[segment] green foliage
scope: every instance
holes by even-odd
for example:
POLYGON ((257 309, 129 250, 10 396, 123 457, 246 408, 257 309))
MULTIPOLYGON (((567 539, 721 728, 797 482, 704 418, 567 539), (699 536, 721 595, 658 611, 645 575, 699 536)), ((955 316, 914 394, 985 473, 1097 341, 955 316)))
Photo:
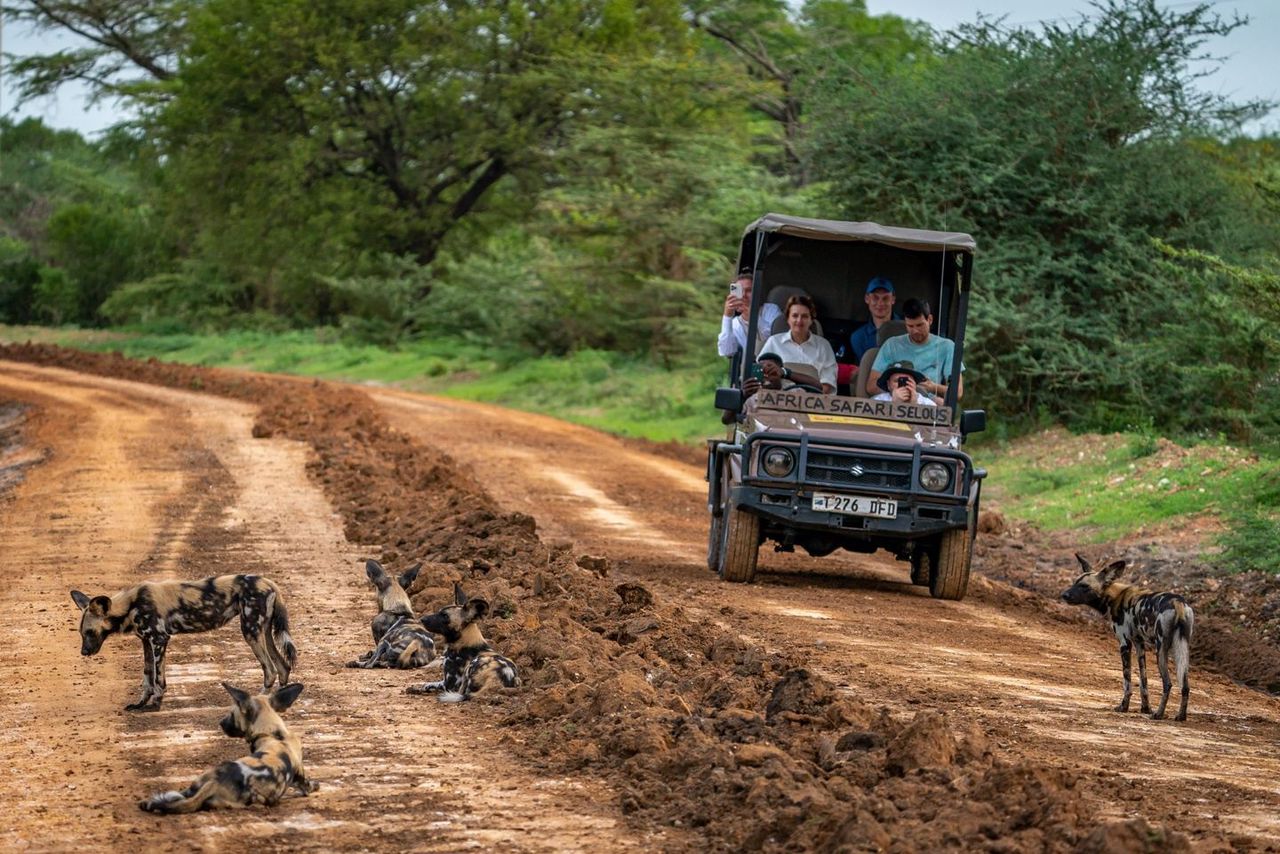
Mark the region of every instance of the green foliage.
MULTIPOLYGON (((826 80, 813 112, 812 156, 845 217, 974 233, 980 249, 965 358, 975 401, 1002 414, 1033 420, 1043 411, 1072 423, 1104 426, 1134 424, 1153 414, 1163 429, 1185 425, 1178 412, 1190 395, 1170 403, 1167 372, 1143 348, 1156 329, 1192 325, 1206 314, 1222 315, 1234 333, 1254 306, 1238 301, 1223 307, 1183 294, 1152 237, 1182 248, 1208 249, 1235 263, 1255 264, 1278 246, 1275 218, 1263 215, 1258 193, 1240 180, 1207 135, 1253 113, 1196 90, 1186 64, 1206 39, 1231 30, 1201 5, 1187 11, 1159 8, 1150 0, 1103 4, 1095 21, 1048 25, 1042 30, 1007 30, 988 21, 964 28, 944 45, 936 61, 918 65, 912 74, 826 80)), ((1232 343, 1215 356, 1241 370, 1274 370, 1275 362, 1244 358, 1232 343)), ((1226 420, 1242 421, 1234 405, 1226 420)))
POLYGON ((245 311, 251 302, 246 289, 229 281, 211 268, 192 264, 177 272, 159 274, 123 286, 113 292, 100 307, 100 313, 113 324, 188 330, 228 328, 231 324, 246 325, 245 311))
POLYGON ((26 244, 14 238, 0 237, 0 322, 19 324, 29 323, 36 319, 34 313, 34 297, 36 288, 40 280, 40 265, 26 244))
POLYGON ((1232 505, 1226 515, 1230 527, 1218 540, 1223 549, 1222 561, 1228 569, 1236 571, 1259 571, 1280 575, 1280 470, 1270 468, 1260 472, 1248 489, 1241 491, 1240 500, 1232 505))

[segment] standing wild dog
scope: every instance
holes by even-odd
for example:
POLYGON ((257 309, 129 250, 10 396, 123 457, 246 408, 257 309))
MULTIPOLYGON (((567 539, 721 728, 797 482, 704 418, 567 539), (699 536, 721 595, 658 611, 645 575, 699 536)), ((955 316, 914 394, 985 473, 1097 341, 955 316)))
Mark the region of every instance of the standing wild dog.
POLYGON ((444 678, 440 681, 427 683, 420 687, 409 687, 408 692, 413 694, 438 693, 438 699, 444 702, 459 702, 497 682, 506 687, 515 687, 520 684, 516 667, 512 661, 497 653, 484 639, 477 621, 488 613, 489 605, 485 599, 468 599, 459 585, 454 583, 455 604, 447 606, 436 613, 421 618, 422 625, 429 630, 443 636, 446 642, 446 650, 443 659, 444 678))
POLYGON ((70 591, 74 602, 83 611, 79 629, 82 640, 82 656, 96 655, 108 635, 132 631, 141 638, 144 660, 143 690, 139 702, 127 705, 126 710, 158 710, 166 688, 165 655, 170 635, 208 631, 223 626, 239 613, 243 637, 262 666, 265 688, 277 681, 284 686, 296 662, 296 648, 290 636, 287 611, 277 586, 265 577, 250 575, 223 575, 196 582, 170 581, 148 581, 109 596, 89 596, 77 590, 70 591))
POLYGON ((1163 689, 1162 699, 1152 718, 1163 718, 1172 687, 1167 659, 1172 650, 1181 692, 1180 708, 1174 720, 1185 720, 1189 695, 1189 651, 1194 629, 1194 614, 1192 608, 1181 596, 1170 593, 1154 592, 1116 580, 1127 566, 1123 559, 1096 569, 1077 553, 1077 560, 1085 571, 1061 596, 1069 604, 1087 605, 1110 617, 1120 648, 1125 692, 1115 711, 1127 712, 1131 695, 1131 650, 1136 647, 1139 669, 1141 712, 1150 713, 1145 664, 1145 650, 1148 645, 1154 646, 1163 689))
POLYGON ((375 648, 358 659, 348 663, 348 667, 369 669, 383 667, 401 669, 420 668, 430 663, 435 656, 435 644, 430 634, 417 621, 406 590, 416 578, 421 568, 420 563, 410 568, 397 579, 387 574, 378 561, 368 560, 366 564, 366 575, 377 591, 379 614, 373 618, 371 625, 375 648))
POLYGON ((219 724, 228 736, 245 738, 252 750, 249 756, 223 763, 204 774, 184 790, 160 793, 138 803, 142 810, 161 813, 185 813, 214 808, 239 808, 258 803, 274 807, 292 787, 305 797, 319 787, 305 777, 300 739, 288 731, 279 713, 290 707, 304 688, 300 683, 289 684, 255 697, 223 681, 223 686, 235 701, 235 707, 219 724))

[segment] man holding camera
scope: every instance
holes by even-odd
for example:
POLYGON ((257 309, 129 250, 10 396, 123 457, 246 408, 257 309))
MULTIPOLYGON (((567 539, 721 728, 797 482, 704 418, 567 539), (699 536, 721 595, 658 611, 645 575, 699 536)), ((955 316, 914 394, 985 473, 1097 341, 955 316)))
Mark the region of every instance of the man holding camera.
MULTIPOLYGON (((721 331, 717 343, 719 356, 731 357, 741 351, 745 350, 753 284, 752 269, 744 266, 731 286, 725 300, 721 331)), ((773 323, 781 314, 781 308, 771 303, 767 303, 761 307, 757 322, 756 343, 757 350, 769 336, 773 323)))
POLYGON ((937 405, 934 399, 918 390, 917 384, 926 381, 925 375, 916 370, 912 362, 907 360, 901 360, 893 363, 886 368, 877 379, 877 384, 883 391, 875 396, 872 400, 929 406, 937 405))

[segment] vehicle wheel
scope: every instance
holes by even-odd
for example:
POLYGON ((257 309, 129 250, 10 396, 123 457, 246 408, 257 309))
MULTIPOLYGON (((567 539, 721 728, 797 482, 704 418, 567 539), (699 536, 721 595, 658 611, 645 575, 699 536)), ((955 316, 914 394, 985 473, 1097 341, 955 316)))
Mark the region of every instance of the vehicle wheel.
POLYGON ((708 535, 707 556, 707 565, 709 570, 716 573, 720 572, 720 561, 722 550, 723 527, 725 518, 723 514, 719 516, 711 515, 708 535))
POLYGON ((971 556, 971 539, 968 528, 945 531, 940 539, 937 551, 937 559, 930 581, 930 592, 934 598, 954 600, 960 600, 964 597, 969 579, 971 556))
POLYGON ((720 509, 720 515, 711 515, 708 535, 707 556, 707 566, 711 572, 720 574, 725 547, 725 532, 726 518, 729 511, 729 482, 726 465, 722 466, 718 476, 720 480, 720 488, 719 493, 722 505, 720 509))
POLYGON ((910 562, 910 579, 912 584, 918 586, 929 586, 934 562, 932 558, 932 551, 928 548, 918 548, 913 552, 910 562))
POLYGON ((725 530, 725 542, 721 559, 720 577, 727 581, 739 583, 750 583, 754 578, 758 557, 760 522, 758 516, 734 506, 727 510, 724 520, 725 530))

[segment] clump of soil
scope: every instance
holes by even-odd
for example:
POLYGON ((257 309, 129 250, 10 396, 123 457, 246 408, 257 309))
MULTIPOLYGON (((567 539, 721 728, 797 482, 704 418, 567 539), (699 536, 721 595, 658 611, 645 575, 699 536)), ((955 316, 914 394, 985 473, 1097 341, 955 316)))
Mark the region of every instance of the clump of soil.
POLYGON ((0 401, 0 496, 4 495, 23 480, 25 469, 39 462, 45 457, 42 450, 30 448, 25 441, 25 428, 30 411, 28 407, 14 402, 0 401))
MULTIPOLYGON (((1107 850, 1131 830, 1097 825, 1095 799, 1115 795, 1116 782, 999 755, 976 725, 926 709, 905 720, 849 696, 805 668, 798 657, 773 653, 689 614, 634 581, 620 584, 610 577, 608 560, 579 554, 572 543, 542 541, 530 516, 505 513, 438 448, 422 446, 392 428, 363 393, 329 384, 275 379, 29 345, 0 348, 2 357, 238 397, 260 405, 254 436, 282 435, 307 443, 315 450, 309 469, 342 514, 349 540, 369 545, 393 572, 419 560, 426 563, 409 591, 420 614, 450 602, 454 582, 492 605, 485 635, 520 667, 525 686, 476 697, 473 713, 498 715, 511 729, 510 749, 554 771, 599 774, 621 792, 621 808, 638 824, 694 827, 712 849, 997 849, 1007 851, 1107 850)), ((1164 830, 1138 827, 1141 838, 1180 839, 1164 830)), ((1015 550, 1011 534, 992 543, 1015 550)))

